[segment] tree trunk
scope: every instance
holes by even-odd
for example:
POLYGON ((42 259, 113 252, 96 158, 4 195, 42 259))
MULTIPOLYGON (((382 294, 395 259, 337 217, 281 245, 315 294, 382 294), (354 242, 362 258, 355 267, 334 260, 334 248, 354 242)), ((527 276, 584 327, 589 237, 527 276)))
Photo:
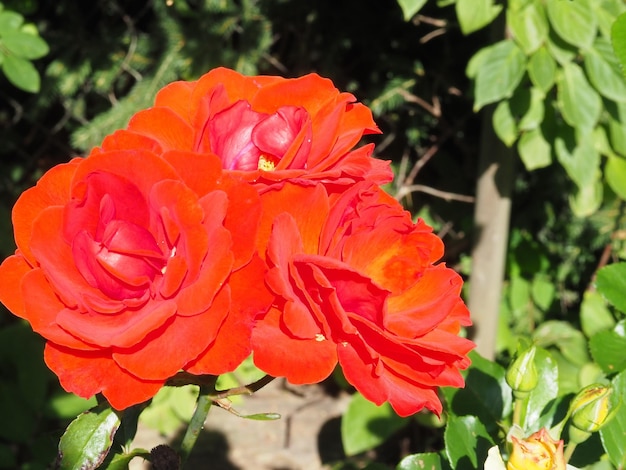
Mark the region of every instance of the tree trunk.
POLYGON ((486 358, 493 359, 496 351, 496 341, 500 303, 507 249, 515 156, 514 151, 503 144, 495 134, 492 123, 493 106, 483 109, 481 143, 474 218, 475 224, 475 233, 472 254, 472 267, 470 278, 469 307, 474 323, 472 338, 477 343, 477 351, 486 358))

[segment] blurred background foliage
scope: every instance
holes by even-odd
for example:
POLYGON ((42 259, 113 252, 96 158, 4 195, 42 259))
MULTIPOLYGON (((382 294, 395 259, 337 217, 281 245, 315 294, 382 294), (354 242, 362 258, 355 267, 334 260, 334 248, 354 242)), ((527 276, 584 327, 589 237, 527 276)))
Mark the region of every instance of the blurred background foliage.
MULTIPOLYGON (((473 220, 482 121, 479 111, 485 105, 494 112, 493 130, 507 146, 515 149, 512 206, 496 355, 503 362, 514 354, 519 337, 529 338, 555 354, 561 370, 572 372, 560 375, 564 392, 574 392, 588 380, 577 375, 581 367, 591 363, 588 339, 615 326, 617 316, 593 290, 593 279, 599 267, 626 258, 624 207, 626 192, 626 84, 610 42, 611 23, 626 9, 622 0, 514 0, 504 7, 495 1, 441 0, 417 1, 179 0, 97 0, 92 2, 25 0, 3 0, 0 17, 0 256, 14 252, 10 214, 15 199, 51 166, 87 152, 113 130, 124 126, 133 113, 151 104, 158 89, 176 79, 194 79, 215 66, 227 66, 247 74, 275 74, 291 77, 313 72, 331 78, 339 89, 349 91, 371 108, 383 133, 368 140, 377 143, 377 156, 391 160, 397 178, 388 188, 407 208, 433 225, 447 245, 445 261, 468 277, 472 269, 471 250, 475 227, 473 220)), ((92 403, 64 394, 42 362, 42 342, 26 325, 4 312, 0 316, 0 417, 17 426, 0 426, 0 468, 45 469, 54 458, 57 441, 69 419, 92 403)), ((411 446, 436 445, 437 430, 432 439, 411 440, 411 446)), ((390 417, 390 434, 406 424, 390 417)), ((375 446, 376 442, 349 444, 358 451, 375 446)), ((358 401, 351 415, 362 416, 358 401)))

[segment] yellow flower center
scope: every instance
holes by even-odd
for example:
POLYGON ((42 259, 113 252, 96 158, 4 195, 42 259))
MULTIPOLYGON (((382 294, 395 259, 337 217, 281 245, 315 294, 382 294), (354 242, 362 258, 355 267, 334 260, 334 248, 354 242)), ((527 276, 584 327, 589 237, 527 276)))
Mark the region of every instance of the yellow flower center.
POLYGON ((276 165, 274 160, 276 160, 270 156, 264 155, 259 156, 258 167, 259 170, 268 171, 272 171, 274 170, 276 165))

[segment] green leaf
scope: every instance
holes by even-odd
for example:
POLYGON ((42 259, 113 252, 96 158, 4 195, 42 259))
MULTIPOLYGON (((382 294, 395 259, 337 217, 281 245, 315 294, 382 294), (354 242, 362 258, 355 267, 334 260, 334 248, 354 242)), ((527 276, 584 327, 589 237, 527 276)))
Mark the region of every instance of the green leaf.
POLYGON ((530 57, 527 68, 530 79, 534 86, 546 93, 552 88, 555 82, 557 66, 556 62, 545 47, 541 47, 530 57))
POLYGON ((581 218, 587 217, 595 213, 601 207, 603 196, 603 184, 598 177, 595 181, 585 186, 577 188, 576 192, 569 197, 569 204, 575 216, 581 218))
POLYGON ((518 143, 517 148, 519 155, 527 170, 531 171, 540 168, 549 166, 552 162, 552 156, 551 145, 544 136, 540 128, 536 128, 522 134, 518 143))
POLYGON ((60 466, 63 470, 94 470, 104 461, 112 446, 114 436, 121 423, 118 415, 109 407, 100 406, 92 411, 85 412, 72 421, 61 438, 59 446, 60 466))
POLYGON ((515 119, 511 111, 509 100, 504 100, 499 103, 494 112, 492 118, 492 125, 497 136, 504 142, 507 147, 511 147, 517 138, 519 136, 515 119))
POLYGON ((626 69, 626 13, 622 13, 615 21, 611 29, 611 40, 615 53, 621 64, 623 74, 626 69))
POLYGON ((615 193, 622 199, 626 200, 626 159, 615 156, 613 157, 609 157, 605 168, 604 174, 608 184, 615 193))
POLYGON ((466 68, 466 74, 470 79, 475 79, 480 69, 488 62, 491 51, 490 47, 485 47, 478 50, 470 59, 466 68))
POLYGON ((41 37, 20 31, 13 31, 2 36, 0 40, 0 44, 4 46, 9 52, 25 59, 37 59, 44 56, 48 53, 49 49, 48 45, 41 37))
POLYGON ((566 0, 547 0, 547 11, 549 19, 554 29, 561 38, 568 43, 583 49, 589 48, 596 36, 597 30, 597 21, 593 9, 589 0, 578 0, 574 1, 566 0))
POLYGON ((605 425, 599 430, 602 444, 615 468, 622 469, 626 467, 626 447, 624 444, 626 441, 626 403, 624 403, 624 397, 626 397, 626 372, 622 372, 612 380, 613 392, 611 396, 611 408, 619 407, 614 417, 605 425))
POLYGON ((595 284, 598 291, 608 302, 622 312, 626 314, 626 263, 616 263, 604 267, 597 272, 595 284))
POLYGON ((553 281, 544 275, 538 274, 533 277, 531 289, 532 298, 536 305, 544 311, 547 311, 554 301, 556 292, 556 288, 553 281))
POLYGON ((484 57, 476 74, 475 83, 475 97, 474 110, 477 111, 486 104, 492 103, 502 99, 511 97, 524 76, 526 59, 524 54, 514 42, 509 40, 505 40, 488 47, 488 54, 484 57))
POLYGON ((5 56, 3 63, 2 64, 2 69, 8 80, 15 86, 27 92, 35 93, 39 91, 40 87, 40 77, 38 72, 32 64, 32 63, 25 59, 13 55, 5 56))
POLYGON ((602 109, 602 101, 598 93, 588 82, 581 68, 577 65, 573 63, 563 64, 562 73, 557 73, 558 104, 563 115, 564 120, 573 127, 583 129, 590 129, 594 127, 598 120, 602 109))
POLYGON ((444 434, 445 452, 449 462, 454 470, 473 470, 480 467, 486 459, 490 448, 495 444, 482 422, 475 416, 450 416, 444 434))
POLYGON ((556 346, 569 361, 580 366, 586 364, 590 360, 587 350, 587 343, 583 333, 569 323, 564 321, 550 320, 539 325, 533 334, 533 338, 537 345, 546 348, 550 346, 556 346))
POLYGON ((442 463, 440 455, 436 453, 420 453, 418 454, 409 455, 402 459, 395 469, 397 470, 442 470, 442 463))
POLYGON ((610 144, 613 150, 622 156, 626 157, 626 104, 618 102, 606 102, 606 109, 608 112, 608 128, 610 144))
POLYGON ((599 332, 612 329, 615 325, 614 317, 607 308, 606 303, 598 291, 586 291, 581 306, 580 316, 582 331, 589 338, 599 332))
POLYGON ((361 394, 355 393, 352 398, 341 420, 341 432, 343 445, 346 455, 351 456, 373 448, 381 444, 395 432, 406 424, 406 420, 396 414, 388 403, 378 406, 367 400, 361 394))
POLYGON ((21 25, 22 25, 24 20, 23 16, 13 11, 6 10, 0 12, 0 37, 11 31, 18 30, 21 25))
POLYGON ((626 355, 623 354, 626 349, 626 340, 625 323, 622 321, 616 325, 614 329, 607 331, 600 331, 590 338, 590 350, 595 362, 599 365, 606 374, 610 374, 622 371, 626 369, 626 355))
POLYGON ((530 55, 542 46, 548 35, 549 27, 543 8, 534 3, 530 3, 518 10, 511 8, 507 8, 507 24, 516 42, 518 43, 525 54, 530 55))
POLYGON ((609 99, 620 102, 626 102, 626 82, 621 72, 617 69, 609 62, 595 49, 590 49, 585 53, 584 63, 585 69, 591 83, 601 95, 609 99))
POLYGON ((600 156, 594 145, 593 140, 590 136, 586 138, 585 134, 574 137, 571 132, 564 128, 562 132, 555 138, 555 151, 557 158, 570 177, 576 184, 579 188, 584 188, 594 183, 598 176, 600 161, 600 156))
POLYGON ((427 0, 398 0, 398 4, 399 4, 402 10, 405 22, 411 20, 427 2, 427 0))
POLYGON ((510 413, 512 408, 512 396, 511 389, 505 381, 505 370, 499 365, 484 358, 474 351, 468 355, 472 361, 470 368, 464 371, 465 379, 465 387, 461 389, 446 387, 442 387, 442 392, 448 405, 447 410, 456 416, 475 415, 492 432, 496 432, 498 428, 498 423, 510 413))
POLYGON ((536 350, 535 363, 538 376, 538 382, 537 387, 530 392, 522 401, 521 425, 525 431, 533 431, 545 426, 552 425, 553 411, 548 413, 547 408, 558 396, 558 367, 556 362, 551 356, 549 352, 539 347, 536 350))
POLYGON ((530 94, 528 101, 528 106, 526 111, 521 118, 519 124, 520 130, 525 131, 531 130, 539 127, 544 120, 545 111, 544 104, 544 93, 536 87, 531 88, 529 93, 525 90, 526 94, 530 94))
POLYGON ((493 0, 457 0, 456 5, 456 14, 463 34, 467 35, 484 27, 491 23, 498 15, 502 9, 502 5, 496 5, 493 0))

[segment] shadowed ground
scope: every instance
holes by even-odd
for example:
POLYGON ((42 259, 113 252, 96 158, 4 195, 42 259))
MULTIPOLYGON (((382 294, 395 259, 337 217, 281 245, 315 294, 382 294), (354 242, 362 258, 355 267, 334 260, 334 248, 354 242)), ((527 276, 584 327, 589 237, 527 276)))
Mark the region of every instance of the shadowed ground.
MULTIPOLYGON (((330 395, 319 385, 293 387, 280 380, 276 380, 250 397, 245 397, 233 406, 242 414, 273 412, 281 414, 281 419, 274 421, 256 421, 243 419, 216 407, 211 408, 205 429, 200 437, 190 458, 189 469, 230 470, 312 470, 324 468, 324 463, 335 461, 343 457, 339 426, 341 414, 345 411, 349 396, 341 393, 337 396, 330 395)), ((141 426, 133 446, 149 449, 164 442, 164 438, 152 429, 141 426)), ((131 464, 131 470, 141 470, 150 468, 146 462, 136 459, 131 464)))

